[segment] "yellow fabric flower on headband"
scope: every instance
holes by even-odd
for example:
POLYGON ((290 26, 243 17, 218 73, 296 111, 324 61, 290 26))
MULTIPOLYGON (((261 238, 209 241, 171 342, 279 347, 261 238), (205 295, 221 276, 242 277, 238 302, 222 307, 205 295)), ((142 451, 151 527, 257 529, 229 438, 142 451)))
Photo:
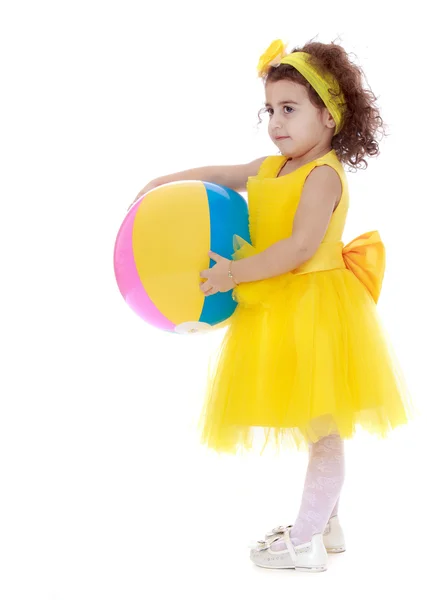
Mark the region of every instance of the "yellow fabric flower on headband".
POLYGON ((270 66, 278 66, 283 58, 287 55, 286 49, 288 44, 284 44, 282 40, 278 39, 273 41, 268 48, 260 58, 257 69, 259 77, 262 77, 266 75, 270 66))

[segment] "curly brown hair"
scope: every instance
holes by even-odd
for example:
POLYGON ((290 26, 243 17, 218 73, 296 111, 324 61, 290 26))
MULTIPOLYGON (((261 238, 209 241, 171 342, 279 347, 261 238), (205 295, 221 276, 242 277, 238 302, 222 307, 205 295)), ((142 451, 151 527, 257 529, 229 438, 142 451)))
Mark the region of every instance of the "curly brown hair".
MULTIPOLYGON (((364 86, 363 80, 366 76, 361 68, 350 61, 349 54, 339 45, 334 42, 327 44, 310 41, 301 48, 296 48, 291 52, 305 52, 311 55, 311 63, 321 72, 331 73, 337 80, 346 101, 346 107, 343 126, 339 133, 332 138, 331 145, 342 163, 349 165, 351 171, 368 168, 364 156, 377 156, 380 152, 377 137, 386 135, 384 122, 375 103, 377 99, 368 85, 364 86)), ((325 108, 324 102, 308 82, 293 66, 281 63, 278 67, 271 66, 264 79, 264 83, 272 82, 287 79, 302 85, 308 90, 309 97, 313 105, 319 108, 325 108)), ((259 118, 266 109, 262 108, 258 114, 259 118)))

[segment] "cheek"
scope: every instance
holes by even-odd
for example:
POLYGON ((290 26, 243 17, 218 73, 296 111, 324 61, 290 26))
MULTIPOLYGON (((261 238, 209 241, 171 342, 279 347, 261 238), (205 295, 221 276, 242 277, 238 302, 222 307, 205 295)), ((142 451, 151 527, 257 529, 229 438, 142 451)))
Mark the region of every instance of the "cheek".
POLYGON ((314 123, 310 119, 304 118, 295 119, 293 126, 295 133, 304 138, 310 137, 313 132, 313 127, 314 123))

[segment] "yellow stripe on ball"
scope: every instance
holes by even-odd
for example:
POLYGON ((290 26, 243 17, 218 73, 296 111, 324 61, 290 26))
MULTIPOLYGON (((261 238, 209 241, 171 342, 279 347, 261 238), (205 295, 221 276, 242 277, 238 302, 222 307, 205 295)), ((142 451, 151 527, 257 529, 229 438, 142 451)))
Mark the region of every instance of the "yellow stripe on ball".
POLYGON ((199 320, 205 299, 199 287, 201 282, 199 272, 209 267, 210 223, 209 206, 206 191, 202 182, 185 181, 161 186, 150 191, 142 200, 134 221, 133 236, 133 249, 136 266, 140 279, 150 298, 163 315, 176 324, 199 320), (201 197, 207 200, 201 202, 201 197))

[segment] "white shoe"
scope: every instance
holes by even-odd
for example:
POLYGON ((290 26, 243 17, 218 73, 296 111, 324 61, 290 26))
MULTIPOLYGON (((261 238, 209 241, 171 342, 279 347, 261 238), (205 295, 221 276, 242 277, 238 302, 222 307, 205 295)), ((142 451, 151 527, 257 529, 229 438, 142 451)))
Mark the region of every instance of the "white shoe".
POLYGON ((272 538, 268 541, 257 542, 257 548, 252 548, 250 554, 250 558, 255 565, 266 568, 285 569, 294 569, 299 571, 312 572, 321 572, 327 570, 327 563, 328 557, 321 533, 313 535, 311 541, 294 547, 289 534, 292 526, 290 525, 284 529, 283 535, 272 538), (271 550, 271 545, 278 539, 283 540, 286 545, 286 549, 278 551, 271 550))
MULTIPOLYGON (((340 553, 346 550, 343 530, 341 526, 337 515, 329 520, 323 533, 323 540, 327 553, 340 553)), ((283 526, 278 526, 266 534, 265 541, 276 540, 283 537, 286 528, 283 526)), ((255 547, 252 544, 251 547, 255 547)))
POLYGON ((328 553, 343 553, 346 549, 344 534, 337 515, 329 520, 327 524, 323 533, 323 539, 326 549, 328 553))

